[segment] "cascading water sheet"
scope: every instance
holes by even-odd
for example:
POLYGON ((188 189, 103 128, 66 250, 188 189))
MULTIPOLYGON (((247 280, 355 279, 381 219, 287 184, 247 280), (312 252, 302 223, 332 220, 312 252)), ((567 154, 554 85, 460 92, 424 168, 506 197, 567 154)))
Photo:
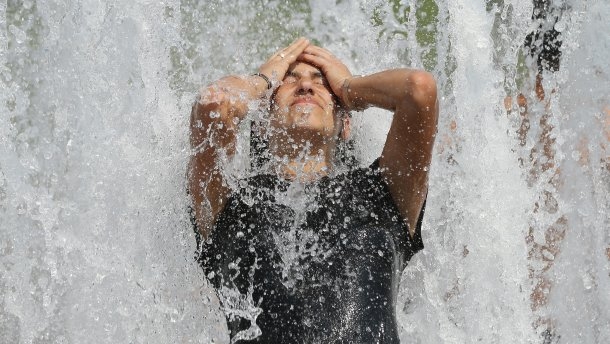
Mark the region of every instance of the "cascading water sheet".
MULTIPOLYGON (((403 275, 396 312, 403 343, 544 343, 606 343, 610 338, 609 290, 610 242, 610 105, 609 26, 610 5, 601 0, 553 2, 564 11, 555 26, 563 40, 560 71, 543 73, 544 101, 537 101, 534 83, 536 68, 522 50, 527 34, 534 29, 532 1, 494 1, 370 0, 329 2, 320 0, 150 1, 9 0, 0 3, 0 343, 229 343, 225 320, 217 298, 194 258, 197 248, 189 219, 185 177, 190 152, 188 122, 191 105, 199 87, 227 74, 250 74, 271 54, 298 36, 306 36, 340 56, 356 75, 394 67, 426 68, 438 78, 441 111, 423 235, 426 248, 412 259, 403 275), (528 101, 529 130, 521 141, 523 105, 517 102, 519 93, 528 101)), ((367 165, 379 155, 390 120, 388 112, 369 110, 354 115, 356 151, 362 165, 367 165)), ((248 144, 246 135, 231 166, 237 176, 247 170, 248 144)))

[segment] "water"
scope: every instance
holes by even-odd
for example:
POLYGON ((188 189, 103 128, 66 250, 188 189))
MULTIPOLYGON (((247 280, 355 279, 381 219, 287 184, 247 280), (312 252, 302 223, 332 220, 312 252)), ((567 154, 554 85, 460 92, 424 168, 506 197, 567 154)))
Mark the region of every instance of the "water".
MULTIPOLYGON (((532 69, 519 51, 531 25, 532 4, 527 1, 410 1, 219 1, 26 1, 0 1, 0 343, 229 342, 217 299, 194 260, 195 242, 186 211, 185 176, 188 157, 188 113, 198 87, 227 73, 251 73, 270 54, 299 35, 309 36, 341 57, 356 75, 396 66, 426 67, 438 77, 442 108, 435 157, 431 168, 429 201, 423 232, 426 249, 414 257, 403 276, 397 311, 402 341, 410 343, 541 343, 543 331, 549 328, 560 343, 606 343, 610 337, 609 218, 610 180, 607 162, 610 147, 602 127, 610 105, 609 26, 610 5, 602 1, 571 1, 557 27, 564 35, 561 71, 544 75, 545 102, 535 101, 532 69), (521 91, 529 100, 530 129, 522 143, 517 133, 520 123, 516 101, 509 116, 503 105, 506 95, 515 97, 521 91), (549 154, 530 154, 532 148, 544 146, 542 136, 551 141, 553 168, 544 164, 549 154), (546 291, 544 298, 530 296, 537 291, 546 291), (552 287, 536 289, 542 280, 552 287), (532 299, 545 301, 532 308, 532 299)), ((358 154, 365 165, 378 155, 391 117, 379 110, 355 115, 358 154)))

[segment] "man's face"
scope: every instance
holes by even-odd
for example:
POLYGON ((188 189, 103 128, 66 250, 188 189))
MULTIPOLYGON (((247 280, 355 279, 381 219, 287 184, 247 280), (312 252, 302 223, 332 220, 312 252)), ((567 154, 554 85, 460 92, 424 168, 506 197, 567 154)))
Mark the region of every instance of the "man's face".
POLYGON ((295 62, 289 69, 281 85, 277 89, 271 121, 273 127, 281 129, 306 129, 325 136, 333 136, 337 134, 338 121, 335 117, 335 103, 332 94, 324 76, 320 70, 313 66, 302 62, 295 62))

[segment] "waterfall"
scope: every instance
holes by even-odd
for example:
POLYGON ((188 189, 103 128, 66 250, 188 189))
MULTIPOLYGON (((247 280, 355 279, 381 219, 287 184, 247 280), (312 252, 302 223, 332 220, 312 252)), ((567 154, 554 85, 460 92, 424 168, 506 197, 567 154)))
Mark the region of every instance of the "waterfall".
MULTIPOLYGON (((536 68, 523 49, 523 42, 534 27, 531 0, 369 0, 347 1, 299 0, 169 0, 162 2, 139 0, 9 0, 0 2, 0 343, 229 343, 225 322, 217 297, 194 258, 197 249, 187 210, 186 169, 190 154, 188 122, 191 106, 199 87, 227 74, 252 74, 267 57, 299 36, 305 36, 341 57, 354 74, 365 74, 393 67, 425 68, 437 77, 441 110, 422 235, 426 248, 412 259, 403 274, 396 311, 402 343, 544 343, 606 343, 610 338, 610 88, 609 4, 602 0, 567 0, 553 2, 561 14, 554 26, 563 36, 561 67, 558 72, 542 72, 545 100, 537 100, 535 89, 536 68), (517 103, 519 93, 528 101, 529 131, 520 137, 523 108, 517 103)), ((353 116, 356 151, 362 165, 367 165, 380 154, 392 114, 371 108, 353 116)), ((247 141, 238 145, 239 157, 247 157, 247 141)))

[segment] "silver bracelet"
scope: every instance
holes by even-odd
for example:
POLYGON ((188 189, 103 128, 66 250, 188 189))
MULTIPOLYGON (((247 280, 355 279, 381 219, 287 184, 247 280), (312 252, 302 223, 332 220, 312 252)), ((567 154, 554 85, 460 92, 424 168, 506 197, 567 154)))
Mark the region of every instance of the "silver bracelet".
POLYGON ((262 73, 255 73, 251 75, 260 77, 266 81, 267 85, 267 89, 271 89, 273 85, 272 84, 272 83, 268 77, 262 73))
POLYGON ((349 85, 351 81, 352 78, 346 78, 343 83, 342 88, 342 92, 344 100, 344 106, 345 106, 347 110, 351 110, 353 106, 350 101, 349 98, 349 85))

